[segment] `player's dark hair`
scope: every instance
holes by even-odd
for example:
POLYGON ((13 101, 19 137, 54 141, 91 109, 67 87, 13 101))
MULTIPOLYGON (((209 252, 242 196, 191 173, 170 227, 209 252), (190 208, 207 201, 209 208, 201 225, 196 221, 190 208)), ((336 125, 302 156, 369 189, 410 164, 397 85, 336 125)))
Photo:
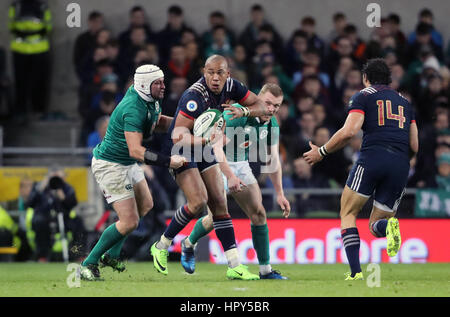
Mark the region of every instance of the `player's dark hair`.
POLYGON ((384 59, 380 58, 375 58, 369 60, 363 67, 362 74, 365 74, 367 79, 371 85, 389 85, 391 82, 391 72, 389 68, 384 59))

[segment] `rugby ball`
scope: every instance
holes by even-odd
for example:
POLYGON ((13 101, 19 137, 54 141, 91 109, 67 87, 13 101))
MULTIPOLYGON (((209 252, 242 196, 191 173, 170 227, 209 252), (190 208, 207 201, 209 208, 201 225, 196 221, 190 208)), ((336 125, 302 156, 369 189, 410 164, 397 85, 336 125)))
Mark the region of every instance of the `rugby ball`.
POLYGON ((224 119, 221 111, 214 109, 209 109, 204 112, 197 118, 196 118, 194 122, 193 133, 195 136, 199 136, 207 138, 211 135, 212 129, 216 122, 218 122, 217 129, 222 129, 224 123, 224 119))

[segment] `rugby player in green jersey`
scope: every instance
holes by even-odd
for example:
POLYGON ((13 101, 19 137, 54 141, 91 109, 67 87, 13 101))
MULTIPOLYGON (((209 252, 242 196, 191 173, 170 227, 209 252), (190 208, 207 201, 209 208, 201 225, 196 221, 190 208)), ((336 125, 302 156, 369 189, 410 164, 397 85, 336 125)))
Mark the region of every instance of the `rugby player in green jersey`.
MULTIPOLYGON (((226 123, 225 133, 229 141, 223 150, 215 147, 215 153, 220 165, 224 178, 225 187, 230 193, 251 221, 251 228, 253 244, 256 252, 260 268, 260 279, 288 279, 273 269, 270 264, 269 239, 268 229, 265 209, 262 203, 262 195, 258 184, 249 164, 249 160, 254 161, 258 151, 262 150, 270 155, 270 165, 265 167, 274 186, 277 196, 277 201, 283 212, 284 217, 288 218, 290 211, 290 204, 284 195, 282 184, 282 173, 280 161, 278 144, 279 138, 279 126, 275 117, 283 99, 283 94, 281 88, 274 84, 265 84, 261 90, 258 96, 266 105, 270 115, 257 117, 243 117, 230 120, 233 114, 228 111, 223 112, 226 123), (222 164, 225 160, 229 164, 222 164)), ((199 219, 190 235, 181 241, 182 249, 181 263, 186 272, 191 273, 195 272, 195 262, 194 247, 198 240, 209 233, 213 228, 212 214, 207 215, 199 219)), ((235 107, 243 107, 238 104, 234 104, 235 107)))
POLYGON ((109 266, 120 272, 126 268, 119 257, 122 246, 128 234, 132 232, 138 225, 140 218, 147 214, 153 207, 153 200, 143 173, 137 162, 153 165, 157 165, 176 169, 182 166, 186 161, 184 157, 177 155, 168 156, 154 152, 142 146, 142 140, 149 137, 154 131, 166 132, 173 118, 162 115, 160 102, 164 96, 164 75, 160 68, 154 65, 144 65, 137 68, 134 77, 134 84, 129 87, 126 94, 111 115, 106 134, 101 143, 94 148, 91 167, 92 172, 108 203, 112 205, 118 216, 119 220, 105 229, 99 240, 85 260, 80 264, 79 273, 81 279, 90 281, 100 279, 100 274, 98 268, 99 261, 102 266, 109 266))

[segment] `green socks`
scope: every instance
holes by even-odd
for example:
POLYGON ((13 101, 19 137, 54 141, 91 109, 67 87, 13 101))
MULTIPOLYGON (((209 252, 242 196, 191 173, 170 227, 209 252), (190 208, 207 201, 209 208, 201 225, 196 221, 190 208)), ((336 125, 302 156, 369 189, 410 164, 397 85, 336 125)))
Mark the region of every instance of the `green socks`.
POLYGON ((269 240, 269 232, 267 224, 257 226, 252 224, 251 227, 253 245, 255 250, 257 254, 258 261, 260 265, 268 265, 270 261, 269 240))
POLYGON ((198 219, 193 229, 188 238, 189 238, 189 240, 193 245, 197 243, 198 240, 204 236, 206 236, 212 229, 208 231, 205 229, 202 223, 202 221, 204 217, 202 217, 198 219))
POLYGON ((115 249, 117 243, 123 240, 121 244, 120 243, 120 248, 117 248, 119 253, 126 236, 124 236, 118 231, 116 227, 116 222, 107 227, 104 231, 101 236, 99 240, 90 253, 87 258, 83 261, 82 265, 86 266, 89 264, 97 265, 100 258, 105 252, 113 247, 115 249))

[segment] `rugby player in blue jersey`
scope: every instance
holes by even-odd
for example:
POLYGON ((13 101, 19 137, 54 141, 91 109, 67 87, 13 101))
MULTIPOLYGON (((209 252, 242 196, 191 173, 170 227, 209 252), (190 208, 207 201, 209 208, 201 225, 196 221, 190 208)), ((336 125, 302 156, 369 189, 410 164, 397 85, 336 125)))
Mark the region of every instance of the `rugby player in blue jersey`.
POLYGON ((356 226, 356 217, 369 198, 373 196, 373 206, 369 221, 369 230, 375 237, 387 237, 387 252, 390 257, 395 256, 400 248, 401 240, 398 220, 394 217, 406 186, 410 163, 410 159, 418 152, 418 130, 415 120, 414 110, 408 100, 389 87, 391 80, 391 71, 383 59, 372 59, 365 64, 362 70, 364 89, 353 95, 349 102, 348 109, 348 116, 342 128, 335 133, 325 145, 318 147, 310 142, 311 150, 303 154, 306 161, 312 165, 318 163, 328 155, 344 147, 360 129, 364 131, 360 157, 353 167, 350 173, 341 197, 341 207, 340 211, 342 239, 351 270, 347 275, 346 280, 354 280, 363 279, 359 258, 360 240, 358 230, 356 226))

